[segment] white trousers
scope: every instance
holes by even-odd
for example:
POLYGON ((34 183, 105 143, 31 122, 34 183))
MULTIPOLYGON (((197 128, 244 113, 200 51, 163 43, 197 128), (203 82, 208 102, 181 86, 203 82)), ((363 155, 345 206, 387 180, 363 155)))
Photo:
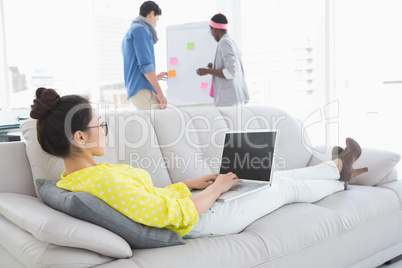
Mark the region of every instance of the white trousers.
POLYGON ((198 222, 194 229, 184 237, 186 239, 191 238, 210 237, 233 234, 239 233, 250 224, 261 217, 268 214, 284 205, 297 202, 312 203, 317 201, 329 195, 344 189, 344 184, 339 179, 340 175, 337 167, 333 161, 328 161, 315 166, 287 171, 276 171, 274 174, 271 187, 239 198, 228 202, 215 202, 211 208, 199 217, 198 222))

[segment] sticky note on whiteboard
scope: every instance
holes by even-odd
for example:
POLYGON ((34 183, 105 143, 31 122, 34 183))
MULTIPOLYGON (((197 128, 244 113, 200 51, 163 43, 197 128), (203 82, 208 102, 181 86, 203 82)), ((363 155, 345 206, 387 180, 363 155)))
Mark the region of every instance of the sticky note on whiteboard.
POLYGON ((200 86, 200 89, 204 90, 208 88, 208 83, 202 82, 200 86))
POLYGON ((175 77, 176 75, 176 70, 169 70, 168 72, 168 76, 171 77, 175 77))
POLYGON ((187 45, 187 49, 190 50, 194 50, 195 46, 195 43, 193 42, 188 42, 187 45))
POLYGON ((177 57, 171 57, 169 61, 171 65, 175 65, 179 62, 178 61, 177 57))

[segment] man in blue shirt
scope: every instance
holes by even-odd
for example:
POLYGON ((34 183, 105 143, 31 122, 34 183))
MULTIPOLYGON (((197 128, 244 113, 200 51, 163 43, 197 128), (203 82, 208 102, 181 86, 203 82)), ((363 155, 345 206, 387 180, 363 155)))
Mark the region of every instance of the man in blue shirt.
POLYGON ((154 45, 158 40, 157 34, 155 29, 158 19, 162 12, 158 5, 152 1, 145 1, 140 8, 140 15, 133 21, 122 42, 122 52, 124 60, 124 78, 127 91, 127 99, 139 110, 148 110, 152 108, 166 109, 167 105, 167 101, 162 91, 158 81, 167 79, 167 71, 156 75, 155 70, 155 64, 154 45))

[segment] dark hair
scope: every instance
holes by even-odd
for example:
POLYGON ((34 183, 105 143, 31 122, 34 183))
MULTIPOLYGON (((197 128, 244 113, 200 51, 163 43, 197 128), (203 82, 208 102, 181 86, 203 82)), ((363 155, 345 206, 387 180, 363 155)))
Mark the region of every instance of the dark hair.
POLYGON ((74 133, 79 130, 85 130, 92 118, 92 109, 88 100, 82 96, 76 95, 69 95, 61 97, 54 89, 40 87, 36 91, 36 97, 32 102, 30 115, 33 119, 37 119, 37 135, 38 141, 44 151, 55 156, 61 157, 65 157, 69 155, 71 150, 71 138, 74 133), (67 117, 70 111, 73 112, 71 119, 67 117), (66 125, 66 119, 70 122, 66 125), (64 129, 67 125, 68 129, 64 129))
POLYGON ((152 11, 154 11, 154 15, 156 16, 158 15, 162 15, 162 12, 158 5, 155 2, 151 1, 146 1, 140 6, 140 10, 139 14, 144 17, 145 17, 152 11))
POLYGON ((225 24, 229 24, 228 23, 226 16, 220 13, 215 15, 210 19, 214 22, 217 23, 225 24))

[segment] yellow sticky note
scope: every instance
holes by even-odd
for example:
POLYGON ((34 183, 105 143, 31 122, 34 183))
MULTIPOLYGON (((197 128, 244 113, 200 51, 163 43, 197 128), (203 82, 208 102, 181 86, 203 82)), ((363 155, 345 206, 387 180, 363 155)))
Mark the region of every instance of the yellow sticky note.
POLYGON ((195 43, 193 42, 188 42, 187 45, 187 49, 190 50, 194 50, 195 46, 195 43))
POLYGON ((168 72, 168 76, 171 77, 175 77, 176 75, 176 70, 169 70, 168 72))

